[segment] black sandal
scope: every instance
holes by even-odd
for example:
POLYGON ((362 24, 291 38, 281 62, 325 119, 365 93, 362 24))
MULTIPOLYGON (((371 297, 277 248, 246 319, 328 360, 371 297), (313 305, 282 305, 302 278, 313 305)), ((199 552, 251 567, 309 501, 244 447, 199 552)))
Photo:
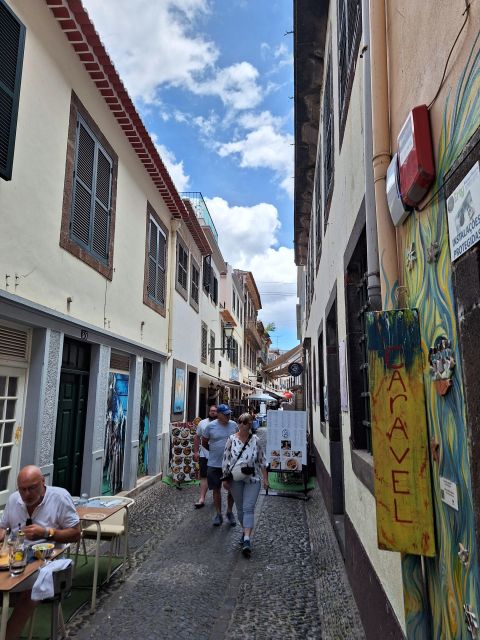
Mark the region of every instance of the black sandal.
POLYGON ((199 509, 205 506, 205 503, 203 502, 197 502, 199 503, 195 503, 194 506, 197 509, 199 509))

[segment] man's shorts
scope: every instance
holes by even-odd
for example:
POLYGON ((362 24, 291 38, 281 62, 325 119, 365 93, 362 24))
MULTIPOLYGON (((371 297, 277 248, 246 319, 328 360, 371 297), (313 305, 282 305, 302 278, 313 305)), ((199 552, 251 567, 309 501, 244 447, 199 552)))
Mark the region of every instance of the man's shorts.
POLYGON ((221 478, 223 474, 221 468, 212 467, 208 466, 207 471, 208 489, 211 490, 216 489, 220 489, 222 485, 221 478))
POLYGON ((200 478, 207 478, 207 476, 208 458, 203 457, 199 457, 199 462, 200 478))

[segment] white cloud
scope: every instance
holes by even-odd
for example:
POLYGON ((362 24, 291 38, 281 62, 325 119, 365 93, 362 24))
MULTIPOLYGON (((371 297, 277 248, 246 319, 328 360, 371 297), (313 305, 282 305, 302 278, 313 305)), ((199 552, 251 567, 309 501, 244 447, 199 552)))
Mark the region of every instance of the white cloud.
POLYGON ((268 123, 266 114, 260 114, 258 128, 251 131, 243 138, 230 142, 219 144, 217 150, 221 157, 227 157, 233 155, 238 155, 241 168, 266 168, 274 171, 282 187, 293 200, 293 193, 293 135, 280 133, 274 125, 278 124, 277 119, 273 118, 268 123))
POLYGON ((249 207, 243 206, 230 206, 227 201, 219 197, 205 199, 207 205, 219 234, 221 251, 225 259, 237 268, 248 269, 251 262, 255 255, 265 255, 269 247, 276 244, 276 235, 281 225, 276 207, 270 204, 262 203, 249 207))
POLYGON ((258 83, 259 72, 254 66, 247 62, 240 62, 224 68, 217 71, 211 79, 198 82, 193 80, 190 82, 189 87, 192 92, 199 95, 207 95, 218 96, 226 107, 238 111, 255 108, 263 99, 263 95, 262 90, 258 83))
POLYGON ((128 90, 134 99, 140 99, 147 103, 154 101, 157 89, 161 84, 188 85, 196 74, 203 73, 214 66, 219 54, 216 45, 198 33, 199 20, 209 12, 209 6, 207 0, 164 0, 153 2, 149 0, 117 0, 110 2, 103 0, 84 0, 87 9, 98 31, 122 77, 128 90))
POLYGON ((217 96, 228 109, 243 110, 257 106, 263 98, 262 89, 258 82, 259 73, 255 67, 248 62, 243 61, 224 68, 216 67, 219 54, 217 45, 200 32, 201 21, 209 12, 209 2, 205 0, 128 0, 117 0, 110 2, 103 0, 83 0, 133 100, 140 100, 147 104, 158 103, 158 90, 162 85, 186 88, 196 95, 217 96))
POLYGON ((294 251, 290 248, 277 245, 277 234, 281 226, 277 209, 272 204, 262 203, 248 207, 231 205, 219 196, 210 199, 206 198, 206 203, 218 231, 220 247, 225 260, 237 268, 252 271, 260 292, 264 292, 260 317, 266 322, 275 322, 277 330, 272 336, 293 331, 296 321, 296 301, 295 290, 297 270, 294 261, 294 251))
POLYGON ((174 153, 158 142, 158 136, 154 133, 150 135, 157 149, 177 189, 180 192, 188 190, 190 177, 184 173, 184 169, 183 160, 178 162, 177 161, 174 153))

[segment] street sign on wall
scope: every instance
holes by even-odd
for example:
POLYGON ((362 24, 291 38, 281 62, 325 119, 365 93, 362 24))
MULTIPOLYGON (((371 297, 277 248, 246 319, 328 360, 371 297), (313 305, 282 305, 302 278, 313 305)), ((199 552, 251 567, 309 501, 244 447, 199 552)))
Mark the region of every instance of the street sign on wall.
POLYGON ((367 313, 367 331, 372 434, 374 460, 378 547, 382 549, 420 555, 435 556, 434 525, 423 375, 423 359, 417 310, 406 310, 371 312, 367 313))

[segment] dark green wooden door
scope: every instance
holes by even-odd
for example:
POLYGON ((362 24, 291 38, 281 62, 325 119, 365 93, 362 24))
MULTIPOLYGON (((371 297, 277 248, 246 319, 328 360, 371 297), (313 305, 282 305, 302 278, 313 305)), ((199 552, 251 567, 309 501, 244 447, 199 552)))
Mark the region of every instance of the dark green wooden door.
POLYGON ((61 372, 58 405, 54 455, 54 462, 53 485, 65 488, 73 495, 80 495, 87 407, 89 375, 83 368, 87 366, 89 360, 88 345, 74 344, 66 341, 64 348, 63 366, 61 372), (76 355, 72 362, 72 354, 76 355), (80 370, 75 370, 76 366, 80 370))

